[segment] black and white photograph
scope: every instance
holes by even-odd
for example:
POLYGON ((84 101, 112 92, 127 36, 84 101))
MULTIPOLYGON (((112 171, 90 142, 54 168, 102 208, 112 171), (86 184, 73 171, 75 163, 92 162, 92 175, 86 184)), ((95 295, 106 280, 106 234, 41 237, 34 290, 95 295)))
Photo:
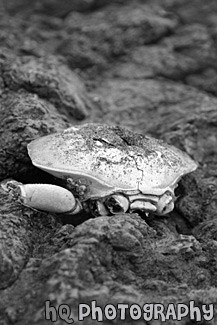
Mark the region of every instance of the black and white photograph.
POLYGON ((98 325, 217 325, 217 0, 0 0, 0 325, 98 325))

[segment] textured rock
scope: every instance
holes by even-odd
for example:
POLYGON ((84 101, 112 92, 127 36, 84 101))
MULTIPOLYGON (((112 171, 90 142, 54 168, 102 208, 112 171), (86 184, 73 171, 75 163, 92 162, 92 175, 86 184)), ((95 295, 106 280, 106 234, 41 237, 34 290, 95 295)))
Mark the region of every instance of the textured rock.
MULTIPOLYGON (((14 282, 18 277, 20 273, 24 267, 30 250, 30 241, 23 240, 23 235, 25 238, 26 232, 26 228, 25 230, 26 223, 24 218, 20 212, 20 216, 14 213, 10 213, 11 205, 6 210, 1 211, 1 239, 0 274, 0 283, 1 281, 0 289, 6 288, 14 282)), ((1 204, 5 204, 5 202, 1 199, 1 204)))
POLYGON ((5 62, 2 66, 3 78, 5 86, 14 91, 16 91, 23 88, 30 92, 38 94, 41 98, 45 98, 57 107, 60 113, 64 114, 79 120, 85 118, 88 114, 88 110, 91 106, 91 103, 88 97, 85 93, 85 88, 83 84, 79 79, 79 77, 68 70, 63 64, 53 57, 36 59, 36 58, 23 57, 22 61, 19 59, 10 63, 5 62))
POLYGON ((24 210, 20 208, 18 204, 10 199, 1 188, 0 190, 0 199, 1 205, 0 212, 1 216, 0 221, 0 235, 1 239, 0 250, 0 289, 4 289, 8 287, 14 283, 23 269, 30 256, 32 248, 32 244, 31 235, 32 237, 31 220, 26 212, 25 214, 24 210))
MULTIPOLYGON (((44 300, 50 300, 53 306, 57 306, 66 302, 72 307, 74 320, 77 316, 77 305, 82 302, 96 300, 99 306, 104 306, 108 303, 134 303, 143 304, 148 298, 150 292, 156 292, 161 298, 163 293, 176 292, 175 287, 180 282, 191 281, 199 271, 197 260, 201 250, 197 243, 193 250, 179 249, 178 244, 173 253, 168 247, 168 240, 155 243, 157 233, 136 215, 126 215, 108 218, 104 217, 89 220, 73 230, 68 227, 64 231, 53 233, 53 238, 60 238, 57 243, 61 242, 60 237, 64 237, 64 246, 58 245, 58 250, 50 256, 51 251, 44 251, 41 244, 37 250, 40 240, 36 241, 33 256, 29 261, 19 281, 27 294, 35 282, 33 298, 32 293, 28 298, 28 305, 26 305, 26 298, 16 295, 10 304, 10 313, 17 316, 12 320, 21 325, 22 313, 18 314, 18 310, 22 310, 25 315, 25 320, 22 324, 27 324, 31 317, 35 324, 44 324, 43 317, 38 311, 44 309, 44 300), (40 301, 35 305, 34 297, 40 297, 40 301), (189 261, 188 266, 183 266, 185 259, 189 261), (174 285, 169 285, 170 281, 174 285)), ((7 297, 10 292, 17 291, 15 283, 13 288, 11 287, 3 293, 2 300, 7 305, 7 297)), ((50 240, 49 244, 44 243, 45 247, 56 245, 55 241, 50 240)), ((83 324, 92 324, 91 320, 87 319, 83 324)), ((185 295, 188 288, 184 288, 185 295)), ((51 237, 47 235, 47 240, 51 237)))
POLYGON ((165 13, 157 8, 145 5, 139 5, 135 2, 130 5, 123 7, 119 6, 115 7, 108 7, 93 14, 88 15, 84 15, 72 13, 65 21, 65 27, 68 34, 58 47, 56 51, 66 57, 71 67, 87 68, 95 65, 104 66, 107 60, 109 61, 113 58, 126 54, 129 50, 129 48, 143 44, 151 43, 168 34, 176 27, 177 23, 175 17, 167 17, 165 13))
POLYGON ((12 1, 8 1, 4 4, 4 8, 11 13, 14 14, 18 12, 25 13, 39 12, 48 15, 60 17, 64 17, 72 11, 81 11, 81 12, 95 9, 108 3, 108 0, 100 0, 102 1, 96 0, 64 0, 60 3, 59 1, 45 0, 37 0, 33 3, 30 4, 27 0, 20 0, 16 1, 12 1))
MULTIPOLYGON (((200 123, 206 117, 212 124, 213 116, 217 102, 216 98, 204 94, 191 87, 161 79, 130 79, 124 80, 121 78, 107 78, 101 82, 97 88, 98 100, 103 110, 103 118, 100 114, 99 119, 107 122, 125 125, 140 133, 144 133, 148 132, 156 136, 165 137, 169 142, 170 138, 165 136, 165 132, 171 133, 174 128, 178 128, 185 125, 187 117, 190 120, 186 127, 186 131, 182 133, 183 138, 186 138, 187 129, 192 127, 190 123, 195 119, 200 123)), ((178 144, 174 142, 175 146, 178 144)), ((195 156, 196 159, 200 158, 195 156)))
POLYGON ((26 147, 28 142, 39 136, 65 128, 68 124, 65 117, 59 114, 56 110, 54 106, 46 101, 41 99, 37 96, 22 90, 18 92, 5 91, 2 95, 0 103, 0 131, 1 139, 0 137, 1 149, 0 170, 1 180, 8 177, 19 177, 19 174, 25 173, 30 163, 28 156, 26 147))
POLYGON ((169 79, 179 81, 199 87, 201 81, 199 76, 203 77, 207 76, 203 83, 206 90, 208 90, 211 86, 211 82, 206 85, 207 80, 210 75, 213 79, 215 75, 216 63, 215 59, 216 55, 215 43, 211 36, 207 27, 196 24, 191 24, 193 25, 176 28, 176 33, 163 38, 158 44, 142 46, 138 47, 130 53, 130 63, 127 58, 123 63, 116 65, 116 69, 113 69, 116 76, 118 76, 131 79, 133 76, 135 79, 150 78, 158 76, 169 78, 169 79), (196 75, 199 79, 196 85, 196 75))

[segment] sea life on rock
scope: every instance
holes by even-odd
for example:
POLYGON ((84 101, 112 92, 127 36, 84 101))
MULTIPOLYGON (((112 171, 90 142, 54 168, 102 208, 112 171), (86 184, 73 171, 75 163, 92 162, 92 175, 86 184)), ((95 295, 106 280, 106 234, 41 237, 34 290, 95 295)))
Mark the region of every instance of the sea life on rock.
POLYGON ((72 215, 77 213, 83 209, 95 216, 110 215, 141 210, 147 214, 152 213, 163 216, 173 210, 175 198, 174 192, 178 182, 182 176, 195 170, 198 166, 187 154, 176 148, 152 137, 138 134, 118 126, 111 126, 103 124, 90 123, 71 127, 63 131, 39 138, 28 144, 28 152, 33 164, 37 167, 49 173, 62 180, 63 186, 47 184, 24 184, 13 181, 8 181, 1 185, 24 205, 41 210, 72 215))

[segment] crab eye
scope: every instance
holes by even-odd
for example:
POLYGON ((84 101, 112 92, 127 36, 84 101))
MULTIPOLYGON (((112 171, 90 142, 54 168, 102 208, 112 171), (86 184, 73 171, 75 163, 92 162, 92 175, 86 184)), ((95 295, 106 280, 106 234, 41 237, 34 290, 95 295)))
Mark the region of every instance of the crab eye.
POLYGON ((105 204, 111 213, 113 214, 126 213, 129 208, 129 202, 127 198, 125 196, 121 195, 112 195, 106 199, 105 204))

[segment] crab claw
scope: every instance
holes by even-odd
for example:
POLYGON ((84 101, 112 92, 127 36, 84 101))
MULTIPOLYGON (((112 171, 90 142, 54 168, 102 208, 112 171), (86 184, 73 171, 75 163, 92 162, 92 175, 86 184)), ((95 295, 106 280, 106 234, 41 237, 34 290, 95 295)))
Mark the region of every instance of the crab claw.
POLYGON ((77 201, 72 193, 66 189, 59 186, 54 185, 50 184, 24 184, 14 181, 9 181, 3 185, 6 191, 13 196, 13 198, 18 200, 23 205, 31 208, 45 211, 49 212, 60 213, 74 214, 78 213, 81 209, 81 207, 77 201))

